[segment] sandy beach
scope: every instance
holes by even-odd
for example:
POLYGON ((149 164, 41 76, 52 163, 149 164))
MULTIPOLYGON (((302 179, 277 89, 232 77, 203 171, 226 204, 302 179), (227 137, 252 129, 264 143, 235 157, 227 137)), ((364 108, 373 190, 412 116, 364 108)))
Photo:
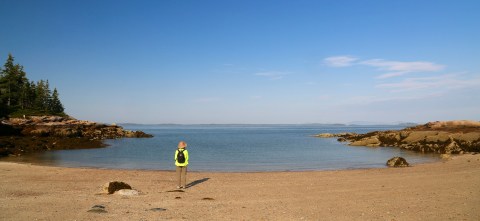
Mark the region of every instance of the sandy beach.
POLYGON ((456 155, 452 159, 435 163, 416 165, 406 168, 391 168, 332 171, 283 172, 235 173, 219 173, 189 172, 188 182, 190 187, 183 192, 169 192, 175 188, 174 171, 108 170, 104 169, 64 168, 4 162, 0 162, 0 220, 480 220, 480 155, 456 155), (107 195, 102 193, 102 186, 109 181, 124 181, 140 192, 138 196, 107 195), (106 212, 98 213, 88 211, 96 205, 103 206, 106 212))

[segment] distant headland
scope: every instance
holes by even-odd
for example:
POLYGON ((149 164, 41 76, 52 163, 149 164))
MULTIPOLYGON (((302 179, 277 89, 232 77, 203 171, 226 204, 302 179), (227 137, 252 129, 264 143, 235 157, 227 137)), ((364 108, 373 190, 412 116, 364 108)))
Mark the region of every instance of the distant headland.
POLYGON ((37 151, 65 149, 92 148, 96 148, 106 146, 101 140, 125 137, 152 137, 140 131, 128 131, 117 125, 108 125, 89 121, 77 120, 67 115, 64 111, 64 107, 59 97, 59 93, 55 87, 52 93, 48 80, 42 80, 35 82, 29 80, 22 65, 15 64, 13 55, 9 54, 7 60, 0 72, 0 156, 20 155, 37 151))
POLYGON ((153 136, 140 131, 135 131, 125 130, 120 126, 114 124, 110 125, 82 120, 77 120, 71 117, 51 116, 30 116, 23 118, 13 118, 2 120, 0 124, 0 156, 13 156, 22 155, 28 153, 49 150, 72 149, 97 148, 106 146, 103 142, 104 139, 128 138, 147 138, 153 136))
POLYGON ((382 146, 399 147, 403 149, 411 150, 421 152, 430 152, 444 154, 455 154, 471 152, 475 153, 480 152, 480 121, 458 120, 460 121, 442 121, 430 122, 426 124, 406 128, 401 130, 379 131, 370 132, 365 134, 347 133, 340 133, 336 134, 324 133, 316 135, 316 137, 326 138, 337 137, 339 142, 348 142, 352 146, 362 146, 377 147, 382 146))

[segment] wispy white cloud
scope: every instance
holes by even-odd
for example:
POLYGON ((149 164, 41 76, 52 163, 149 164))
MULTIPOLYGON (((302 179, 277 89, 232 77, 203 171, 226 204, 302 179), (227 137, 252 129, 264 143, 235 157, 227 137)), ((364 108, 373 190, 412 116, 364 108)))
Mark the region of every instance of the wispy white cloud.
POLYGON ((382 79, 401 76, 409 73, 420 72, 431 72, 443 70, 445 67, 445 65, 437 64, 432 62, 422 61, 413 61, 409 62, 399 61, 392 61, 380 59, 361 60, 357 58, 349 56, 334 56, 332 57, 328 57, 324 59, 323 63, 329 66, 334 67, 346 67, 350 66, 359 65, 367 66, 376 68, 379 70, 389 72, 384 74, 377 76, 378 79, 382 79))
POLYGON ((329 66, 336 67, 346 67, 351 66, 355 63, 354 62, 358 60, 357 58, 350 56, 331 56, 333 57, 328 57, 324 59, 323 63, 329 66))
POLYGON ((460 74, 447 74, 445 75, 437 76, 433 77, 411 78, 407 78, 400 82, 392 83, 387 83, 379 84, 375 87, 380 88, 388 89, 392 92, 398 92, 418 90, 431 90, 436 88, 449 89, 455 89, 473 87, 480 87, 480 77, 473 78, 469 78, 460 74))
POLYGON ((378 69, 388 71, 393 71, 376 77, 381 79, 399 76, 409 73, 416 72, 431 72, 443 70, 445 67, 444 65, 436 64, 431 62, 417 61, 411 62, 391 61, 380 59, 373 59, 364 61, 358 63, 360 64, 378 68, 378 69))
POLYGON ((381 68, 383 70, 395 71, 404 72, 408 72, 429 71, 436 71, 441 70, 445 67, 443 65, 439 65, 431 62, 409 62, 391 61, 380 59, 370 59, 372 60, 368 60, 360 62, 360 64, 381 68))
POLYGON ((268 71, 266 72, 258 72, 254 74, 257 76, 266 77, 272 80, 278 80, 283 78, 290 73, 285 72, 273 71, 268 71))

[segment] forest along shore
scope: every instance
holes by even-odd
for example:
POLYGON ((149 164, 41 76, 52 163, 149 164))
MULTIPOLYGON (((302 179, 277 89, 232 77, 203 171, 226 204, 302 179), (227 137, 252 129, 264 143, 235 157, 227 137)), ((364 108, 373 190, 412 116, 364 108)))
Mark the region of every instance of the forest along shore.
POLYGON ((49 150, 74 149, 96 148, 105 147, 103 140, 107 139, 126 138, 147 138, 153 136, 140 131, 131 131, 123 129, 121 126, 103 124, 90 121, 78 120, 71 117, 49 116, 31 116, 23 118, 13 118, 2 120, 0 124, 0 157, 11 156, 16 156, 34 152, 49 150))
POLYGON ((352 146, 360 146, 377 147, 381 146, 398 147, 404 149, 422 152, 430 152, 442 154, 480 153, 480 121, 473 121, 461 120, 459 121, 442 121, 430 122, 426 124, 406 128, 402 130, 378 131, 370 132, 365 134, 347 133, 340 133, 336 134, 324 133, 316 135, 316 137, 327 138, 338 137, 338 141, 343 142, 348 142, 352 146))

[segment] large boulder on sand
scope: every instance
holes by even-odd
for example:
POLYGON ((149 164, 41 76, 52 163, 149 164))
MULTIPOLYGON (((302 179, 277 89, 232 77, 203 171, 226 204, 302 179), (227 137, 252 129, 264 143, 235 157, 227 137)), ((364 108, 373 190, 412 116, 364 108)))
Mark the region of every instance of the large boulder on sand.
POLYGON ((391 158, 391 159, 387 161, 386 165, 390 167, 408 167, 409 165, 408 163, 404 158, 400 157, 395 157, 391 158))
POLYGON ((112 181, 107 183, 103 186, 103 190, 105 193, 112 194, 119 190, 124 189, 132 189, 130 185, 126 183, 118 181, 112 181))

